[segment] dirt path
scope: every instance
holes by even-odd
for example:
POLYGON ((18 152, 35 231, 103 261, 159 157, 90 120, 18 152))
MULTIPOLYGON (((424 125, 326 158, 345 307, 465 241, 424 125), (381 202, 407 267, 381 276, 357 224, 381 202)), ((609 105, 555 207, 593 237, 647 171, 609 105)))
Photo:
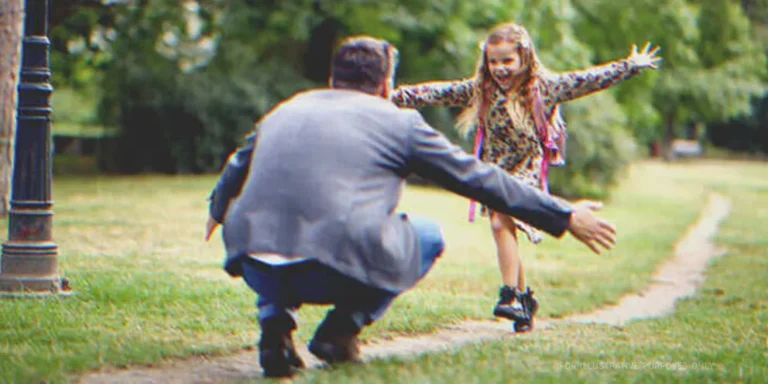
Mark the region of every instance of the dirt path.
MULTIPOLYGON (((654 283, 639 293, 626 296, 616 305, 603 308, 593 312, 558 320, 538 321, 536 332, 545 331, 551 324, 564 322, 601 323, 621 325, 629 321, 663 316, 673 312, 676 300, 692 295, 704 279, 704 271, 711 260, 721 254, 710 239, 717 231, 719 223, 730 213, 730 201, 719 195, 712 195, 697 222, 692 225, 676 246, 675 258, 665 263, 655 276, 654 283)), ((159 367, 116 370, 87 374, 80 379, 79 383, 217 383, 253 381, 262 378, 257 351, 252 350, 225 357, 209 358, 200 357, 172 362, 159 367)), ((391 356, 411 356, 442 351, 473 343, 515 336, 509 322, 481 321, 471 321, 448 327, 431 334, 374 341, 363 346, 363 355, 367 360, 391 356)), ((319 361, 301 346, 299 351, 307 366, 319 366, 319 361)))

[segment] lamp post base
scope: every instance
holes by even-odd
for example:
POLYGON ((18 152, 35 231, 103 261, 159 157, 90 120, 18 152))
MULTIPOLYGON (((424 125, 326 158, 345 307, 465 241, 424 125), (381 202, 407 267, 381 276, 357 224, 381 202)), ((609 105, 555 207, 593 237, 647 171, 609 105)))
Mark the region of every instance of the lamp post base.
POLYGON ((74 294, 67 279, 61 278, 57 276, 53 277, 40 277, 16 276, 0 273, 0 297, 37 297, 60 296, 70 296, 74 294))
MULTIPOLYGON (((2 245, 2 254, 0 258, 0 296, 7 296, 7 294, 26 296, 56 295, 71 292, 69 281, 60 277, 58 266, 58 246, 50 241, 8 241, 2 245)), ((11 211, 11 222, 19 222, 19 220, 14 220, 16 212, 11 211)))

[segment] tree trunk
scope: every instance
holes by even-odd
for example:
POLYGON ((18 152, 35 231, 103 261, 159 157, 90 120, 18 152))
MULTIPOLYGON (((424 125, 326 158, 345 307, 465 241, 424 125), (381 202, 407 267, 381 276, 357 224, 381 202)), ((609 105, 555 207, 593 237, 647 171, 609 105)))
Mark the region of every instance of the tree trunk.
POLYGON ((665 161, 670 161, 674 160, 674 155, 672 143, 673 143, 676 120, 676 114, 674 110, 672 110, 665 115, 665 130, 663 150, 663 157, 665 161))
POLYGON ((3 0, 0 4, 0 57, 4 58, 0 62, 0 94, 2 98, 2 116, 0 120, 0 217, 6 217, 10 208, 9 203, 11 191, 11 180, 13 172, 14 140, 16 121, 17 97, 17 89, 20 72, 21 44, 23 29, 24 15, 23 0, 3 0))

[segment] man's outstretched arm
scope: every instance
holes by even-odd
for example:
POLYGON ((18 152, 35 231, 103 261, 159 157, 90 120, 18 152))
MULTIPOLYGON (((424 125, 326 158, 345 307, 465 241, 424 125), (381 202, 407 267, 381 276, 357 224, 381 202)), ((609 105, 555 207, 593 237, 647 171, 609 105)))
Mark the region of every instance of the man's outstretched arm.
POLYGON ((615 230, 612 225, 594 215, 592 211, 602 208, 600 203, 586 202, 572 205, 563 200, 549 195, 516 179, 499 167, 485 163, 470 155, 451 143, 445 136, 428 125, 418 113, 414 113, 413 124, 409 141, 409 170, 453 192, 485 204, 492 210, 512 216, 544 231, 555 237, 560 237, 567 231, 595 252, 600 254, 600 247, 610 249, 615 242, 615 230))

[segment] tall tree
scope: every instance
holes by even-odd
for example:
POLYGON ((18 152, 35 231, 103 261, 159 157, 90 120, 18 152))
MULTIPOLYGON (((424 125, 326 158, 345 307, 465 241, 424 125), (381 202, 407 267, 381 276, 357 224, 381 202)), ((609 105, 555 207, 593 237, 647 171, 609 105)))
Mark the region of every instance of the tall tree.
MULTIPOLYGON (((694 111, 706 111, 707 105, 689 106, 690 92, 706 102, 712 89, 697 86, 674 88, 677 72, 695 79, 704 68, 700 50, 700 4, 683 0, 638 0, 631 5, 605 0, 442 0, 406 1, 342 0, 332 1, 202 0, 182 2, 141 1, 128 2, 103 13, 103 7, 71 16, 55 32, 59 79, 74 87, 98 81, 99 89, 84 92, 101 98, 100 120, 104 125, 120 127, 120 135, 100 159, 106 170, 124 171, 204 172, 217 170, 229 152, 262 114, 296 91, 326 84, 331 52, 340 39, 353 34, 369 34, 389 40, 401 50, 398 83, 471 76, 479 54, 478 43, 493 25, 510 20, 522 23, 531 33, 542 61, 552 70, 579 69, 628 55, 631 44, 649 40, 663 47, 664 66, 660 74, 651 72, 612 90, 564 105, 570 135, 568 167, 553 174, 553 191, 569 194, 605 194, 629 160, 634 148, 629 129, 642 139, 657 137, 668 96, 676 107, 675 120, 687 121, 694 111), (673 92, 654 91, 664 81, 673 92)), ((453 127, 456 108, 429 108, 423 111, 434 125, 459 142, 453 127)), ((720 66, 728 55, 714 54, 713 68, 720 66)))
MULTIPOLYGON (((706 132, 713 145, 727 148, 731 150, 768 153, 768 102, 768 95, 764 95, 762 98, 753 100, 753 113, 744 115, 721 122, 707 125, 706 132)), ((752 34, 759 45, 764 51, 768 52, 768 0, 742 0, 741 4, 744 11, 752 23, 752 34)))
POLYGON ((8 214, 11 189, 11 182, 13 170, 13 159, 14 153, 13 148, 16 120, 17 98, 17 89, 20 71, 21 41, 23 30, 24 13, 23 0, 5 0, 0 5, 0 57, 4 57, 0 62, 0 95, 2 99, 2 115, 0 121, 0 217, 4 217, 8 214))
POLYGON ((653 82, 653 87, 623 87, 618 91, 619 98, 629 111, 634 124, 642 129, 644 138, 663 137, 669 155, 669 144, 675 136, 675 127, 683 123, 714 122, 751 112, 751 99, 764 93, 766 88, 763 78, 765 70, 765 56, 760 47, 751 37, 750 23, 737 2, 730 0, 640 0, 628 3, 605 0, 572 0, 584 17, 576 31, 578 35, 597 47, 597 55, 606 55, 619 49, 625 49, 629 44, 649 40, 661 46, 664 62, 657 78, 645 80, 653 82), (651 127, 664 127, 661 132, 651 127), (596 30, 595 25, 604 31, 596 30))

